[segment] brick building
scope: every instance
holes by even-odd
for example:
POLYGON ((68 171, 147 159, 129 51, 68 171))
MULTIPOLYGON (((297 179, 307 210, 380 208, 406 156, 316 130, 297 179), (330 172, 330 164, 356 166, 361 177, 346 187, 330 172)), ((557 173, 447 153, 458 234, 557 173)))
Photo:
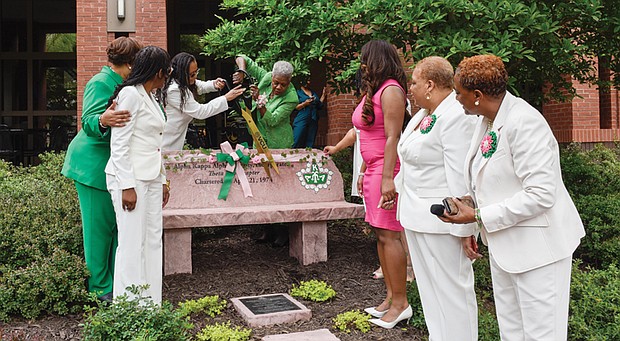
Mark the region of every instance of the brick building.
MULTIPOLYGON (((0 0, 0 157, 18 163, 32 163, 39 151, 64 149, 78 128, 83 89, 87 81, 106 64, 105 48, 110 41, 121 35, 136 37, 146 44, 163 47, 173 55, 181 51, 197 54, 201 79, 229 76, 233 70, 232 61, 216 61, 208 57, 199 55, 199 50, 193 42, 207 29, 217 26, 217 15, 232 18, 230 14, 219 10, 219 1, 187 0, 0 0), (72 37, 73 45, 62 45, 63 38, 70 41, 72 37)), ((543 112, 560 142, 607 142, 617 140, 620 135, 620 102, 618 91, 602 92, 595 88, 579 84, 574 84, 580 97, 568 103, 548 103, 543 106, 543 112)), ((329 96, 327 100, 328 116, 321 120, 316 145, 335 144, 351 126, 350 116, 358 100, 352 93, 338 96, 329 96)), ((216 145, 222 137, 220 118, 205 123, 203 129, 208 130, 208 144, 216 145)), ((610 77, 609 73, 601 72, 601 77, 610 77)))

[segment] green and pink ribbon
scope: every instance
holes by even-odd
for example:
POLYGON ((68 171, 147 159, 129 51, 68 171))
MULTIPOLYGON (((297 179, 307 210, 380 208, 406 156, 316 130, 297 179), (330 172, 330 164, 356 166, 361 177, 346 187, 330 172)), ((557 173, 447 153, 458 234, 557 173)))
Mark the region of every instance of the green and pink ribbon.
POLYGON ((243 168, 239 163, 248 164, 250 160, 248 147, 247 143, 236 144, 236 149, 233 149, 229 142, 227 141, 220 144, 221 152, 216 154, 217 162, 226 162, 226 172, 224 176, 223 183, 218 196, 218 199, 225 200, 227 199, 230 189, 236 174, 242 187, 245 197, 253 197, 248 179, 243 168))

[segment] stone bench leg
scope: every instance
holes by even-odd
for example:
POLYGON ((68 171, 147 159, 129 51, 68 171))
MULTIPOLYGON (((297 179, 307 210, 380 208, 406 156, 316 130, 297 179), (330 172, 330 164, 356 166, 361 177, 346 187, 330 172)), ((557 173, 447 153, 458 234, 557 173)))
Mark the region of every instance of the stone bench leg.
POLYGON ((304 222, 289 224, 289 255, 299 260, 300 264, 305 265, 320 262, 327 261, 327 221, 319 221, 317 222, 304 222))
POLYGON ((169 275, 179 273, 192 273, 192 239, 191 241, 192 232, 191 227, 187 229, 174 229, 164 230, 163 241, 164 255, 164 275, 169 275))

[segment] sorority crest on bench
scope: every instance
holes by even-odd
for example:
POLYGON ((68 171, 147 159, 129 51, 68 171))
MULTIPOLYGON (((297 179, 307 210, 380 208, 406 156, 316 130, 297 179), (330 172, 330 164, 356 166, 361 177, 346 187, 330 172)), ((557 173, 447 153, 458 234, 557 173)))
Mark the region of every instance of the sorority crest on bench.
POLYGON ((302 186, 309 190, 313 190, 318 193, 319 189, 326 188, 330 185, 333 173, 333 171, 320 167, 314 158, 311 162, 308 162, 306 168, 302 168, 299 172, 296 173, 302 186))

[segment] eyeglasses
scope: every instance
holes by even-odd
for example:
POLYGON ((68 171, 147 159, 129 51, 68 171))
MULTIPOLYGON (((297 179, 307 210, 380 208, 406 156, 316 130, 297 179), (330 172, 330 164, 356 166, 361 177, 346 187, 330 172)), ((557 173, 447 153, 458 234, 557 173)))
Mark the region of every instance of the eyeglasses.
POLYGON ((195 69, 197 70, 189 74, 190 77, 192 78, 197 77, 198 73, 200 72, 200 68, 197 68, 199 69, 195 69))

